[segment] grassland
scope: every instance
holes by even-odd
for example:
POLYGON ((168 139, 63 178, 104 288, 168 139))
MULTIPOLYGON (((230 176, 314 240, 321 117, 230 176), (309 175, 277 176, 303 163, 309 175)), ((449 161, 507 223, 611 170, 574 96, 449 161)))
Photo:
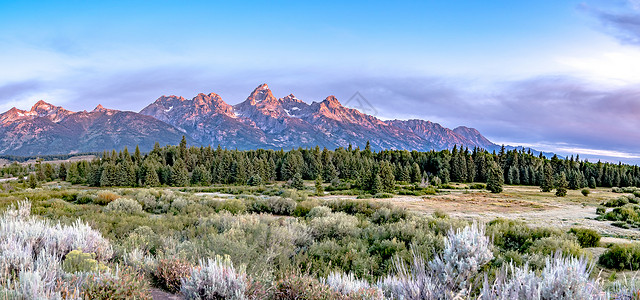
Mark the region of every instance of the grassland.
MULTIPOLYGON (((621 278, 634 275, 631 270, 607 268, 597 263, 600 256, 616 245, 635 243, 639 230, 612 226, 610 221, 597 220, 596 207, 621 195, 604 188, 593 189, 587 197, 571 189, 566 197, 557 197, 551 193, 541 193, 536 186, 505 186, 503 193, 493 194, 481 189, 471 189, 471 184, 450 184, 421 195, 368 195, 352 190, 325 192, 318 196, 313 182, 306 181, 302 190, 289 189, 284 181, 258 186, 215 185, 208 187, 98 188, 56 181, 42 184, 36 188, 27 188, 27 183, 3 182, 0 193, 0 209, 4 210, 21 201, 29 200, 31 214, 70 226, 79 219, 94 229, 110 242, 114 256, 98 261, 108 269, 127 268, 143 283, 139 288, 144 297, 185 297, 184 279, 203 267, 203 260, 214 259, 221 269, 234 265, 251 279, 243 297, 254 299, 286 299, 290 296, 302 299, 381 299, 382 293, 376 294, 383 280, 397 271, 398 263, 411 264, 415 254, 429 261, 447 251, 445 240, 451 238, 449 230, 465 228, 476 221, 486 225, 486 235, 491 237, 491 259, 474 278, 489 274, 490 278, 508 265, 530 268, 535 272, 545 272, 545 258, 555 255, 582 257, 595 266, 590 279, 599 282, 603 291, 615 293, 621 278), (362 279, 368 287, 357 294, 340 292, 329 281, 336 274, 348 274, 353 280, 339 279, 350 284, 362 279), (569 233, 571 228, 590 228, 604 237, 594 245, 582 245, 576 235, 569 233), (318 288, 320 293, 313 296, 302 293, 306 288, 318 288)), ((480 283, 475 281, 475 288, 466 292, 470 298, 481 294, 480 283)), ((411 188, 400 184, 397 191, 411 188)), ((60 259, 66 262, 70 253, 60 259)), ((85 288, 77 288, 89 295, 85 288)))

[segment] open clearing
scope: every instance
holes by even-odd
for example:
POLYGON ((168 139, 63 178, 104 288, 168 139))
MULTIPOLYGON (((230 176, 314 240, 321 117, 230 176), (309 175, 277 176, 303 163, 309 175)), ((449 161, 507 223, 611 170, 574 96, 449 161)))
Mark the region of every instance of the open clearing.
MULTIPOLYGON (((415 211, 427 214, 431 214, 437 210, 444 212, 453 217, 488 221, 498 218, 521 220, 532 226, 548 226, 566 229, 573 227, 582 227, 594 229, 603 235, 603 242, 628 242, 640 239, 640 231, 632 229, 625 229, 609 225, 613 222, 596 220, 595 210, 598 204, 610 199, 619 197, 623 194, 612 193, 610 188, 601 188, 594 190, 588 197, 584 197, 579 190, 570 190, 566 197, 557 197, 552 193, 541 193, 538 186, 505 186, 503 192, 499 194, 492 194, 486 191, 472 190, 446 190, 447 194, 427 196, 394 196, 394 198, 381 200, 415 211)), ((354 196, 347 196, 333 195, 320 198, 326 199, 357 198, 354 196)))

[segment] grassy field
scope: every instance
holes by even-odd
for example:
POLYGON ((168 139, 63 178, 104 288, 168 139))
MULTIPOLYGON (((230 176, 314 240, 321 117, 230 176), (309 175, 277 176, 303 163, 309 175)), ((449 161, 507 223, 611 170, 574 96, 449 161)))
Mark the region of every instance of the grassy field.
MULTIPOLYGON (((457 238, 452 230, 472 230, 474 222, 484 224, 480 234, 488 238, 490 258, 459 285, 469 284, 468 290, 457 290, 442 284, 443 291, 466 294, 470 299, 483 294, 481 279, 485 276, 498 282, 496 275, 509 265, 529 269, 537 275, 550 268, 547 257, 579 257, 596 268, 587 270, 591 281, 583 284, 598 283, 600 293, 608 297, 620 293, 620 279, 633 274, 635 261, 623 262, 616 267, 603 264, 598 258, 618 245, 633 244, 638 237, 639 229, 611 226, 612 221, 599 220, 595 210, 601 204, 626 194, 602 188, 595 189, 586 197, 579 191, 570 190, 566 197, 557 197, 552 193, 541 193, 536 186, 506 186, 501 194, 493 194, 481 189, 470 189, 470 184, 451 184, 423 195, 363 195, 351 190, 327 192, 317 196, 313 181, 306 182, 303 190, 288 189, 283 182, 254 187, 222 185, 208 187, 94 188, 60 182, 45 183, 34 189, 26 188, 26 184, 13 181, 4 183, 0 189, 0 209, 5 210, 26 199, 30 204, 30 212, 38 217, 72 227, 80 219, 108 241, 111 252, 107 255, 85 245, 56 254, 63 267, 55 286, 42 285, 44 290, 59 296, 58 286, 63 283, 82 297, 98 297, 104 293, 113 295, 103 299, 129 298, 135 295, 163 297, 177 293, 181 297, 196 299, 188 294, 204 282, 189 282, 201 270, 222 270, 236 274, 244 299, 380 299, 399 295, 397 291, 384 284, 387 280, 406 280, 399 272, 403 264, 415 264, 417 257, 433 261, 450 251, 446 243, 457 238), (100 273, 98 269, 110 274, 116 270, 124 270, 110 282, 100 279, 87 287, 86 274, 100 273), (577 233, 569 233, 572 228, 589 229, 588 233, 598 238, 590 245, 577 233), (126 280, 136 281, 129 292, 113 292, 126 280)), ((12 272, 5 260, 2 278, 6 295, 13 295, 22 279, 17 269, 12 272)), ((629 256, 638 255, 629 247, 629 256)), ((636 283, 627 283, 633 292, 636 283)), ((398 185, 398 192, 409 187, 398 185)))

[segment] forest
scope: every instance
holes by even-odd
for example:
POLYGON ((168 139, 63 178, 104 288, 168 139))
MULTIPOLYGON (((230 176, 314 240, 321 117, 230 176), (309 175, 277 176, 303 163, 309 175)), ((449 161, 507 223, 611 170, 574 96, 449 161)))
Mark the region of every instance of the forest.
POLYGON ((184 138, 180 145, 161 147, 157 143, 152 152, 142 155, 137 147, 132 155, 126 148, 121 151, 104 152, 98 160, 58 164, 49 163, 26 166, 14 164, 0 170, 0 176, 25 176, 34 171, 35 180, 44 181, 59 179, 75 184, 84 184, 103 187, 204 186, 215 184, 258 185, 264 182, 284 181, 319 180, 328 183, 333 182, 335 188, 354 188, 375 193, 393 190, 396 182, 438 186, 450 182, 488 182, 494 172, 501 184, 541 186, 542 191, 549 191, 559 185, 563 188, 573 189, 603 187, 640 187, 640 167, 622 164, 581 161, 579 156, 562 159, 555 156, 549 159, 541 155, 535 156, 523 150, 502 150, 497 153, 490 153, 482 149, 460 149, 455 147, 451 150, 423 152, 400 150, 371 151, 368 146, 363 149, 349 147, 332 150, 316 148, 285 151, 263 150, 241 151, 207 147, 188 147, 184 138))

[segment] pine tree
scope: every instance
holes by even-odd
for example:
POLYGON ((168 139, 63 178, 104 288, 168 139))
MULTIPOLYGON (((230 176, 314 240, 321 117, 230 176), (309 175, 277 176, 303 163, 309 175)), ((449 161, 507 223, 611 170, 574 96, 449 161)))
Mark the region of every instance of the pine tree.
POLYGON ((381 193, 383 190, 383 184, 380 175, 376 174, 373 179, 372 185, 371 186, 371 190, 374 194, 381 193))
POLYGON ((294 174, 292 180, 291 178, 291 182, 290 186, 295 189, 300 190, 304 189, 304 182, 300 173, 299 172, 294 174))
POLYGON ((319 196, 325 195, 324 194, 324 190, 322 177, 319 175, 318 175, 315 180, 315 194, 319 196))
POLYGON ((504 177, 501 166, 500 168, 496 162, 492 162, 489 169, 489 175, 486 189, 493 193, 499 193, 503 191, 504 177))
POLYGON ((554 186, 553 179, 553 171, 551 165, 547 163, 547 164, 544 165, 542 181, 541 180, 540 188, 542 192, 550 192, 552 191, 554 186))
POLYGON ((247 185, 252 186, 259 186, 263 184, 263 182, 261 176, 257 174, 255 174, 251 176, 247 182, 247 185))
POLYGON ((561 197, 562 197, 566 196, 568 183, 566 179, 566 176, 564 172, 561 172, 557 177, 555 184, 556 192, 556 196, 561 197))
POLYGON ((411 182, 413 183, 417 183, 421 181, 422 179, 420 168, 418 164, 417 163, 413 163, 411 169, 411 182))
POLYGON ((36 176, 32 173, 30 173, 28 177, 28 184, 29 188, 34 189, 38 186, 38 181, 36 176))
POLYGON ((382 190, 389 192, 392 192, 395 188, 395 179, 393 173, 393 171, 391 165, 388 161, 383 161, 380 167, 379 177, 381 181, 381 185, 382 190))
POLYGON ((589 184, 588 182, 589 188, 594 189, 598 186, 596 186, 596 181, 595 177, 591 176, 589 180, 589 184))
POLYGON ((179 159, 175 162, 177 163, 172 167, 172 172, 170 181, 172 186, 188 186, 190 181, 190 179, 188 171, 183 161, 179 159))
POLYGON ((58 167, 58 178, 63 181, 66 181, 67 175, 67 165, 64 163, 60 163, 58 167))
POLYGON ((104 166, 100 180, 100 186, 105 187, 114 186, 118 185, 119 181, 118 177, 119 173, 119 170, 117 166, 113 163, 108 163, 104 166))
POLYGON ((510 168, 509 166, 508 177, 509 184, 518 185, 520 184, 520 178, 518 168, 515 166, 511 166, 510 168))
POLYGON ((160 185, 160 181, 156 169, 152 164, 148 163, 146 163, 144 169, 145 169, 144 176, 144 185, 146 186, 153 187, 158 186, 160 185))
POLYGON ((78 172, 77 164, 76 163, 72 163, 69 168, 68 168, 66 177, 68 182, 69 181, 72 184, 77 184, 82 183, 82 178, 80 178, 80 176, 78 172))

